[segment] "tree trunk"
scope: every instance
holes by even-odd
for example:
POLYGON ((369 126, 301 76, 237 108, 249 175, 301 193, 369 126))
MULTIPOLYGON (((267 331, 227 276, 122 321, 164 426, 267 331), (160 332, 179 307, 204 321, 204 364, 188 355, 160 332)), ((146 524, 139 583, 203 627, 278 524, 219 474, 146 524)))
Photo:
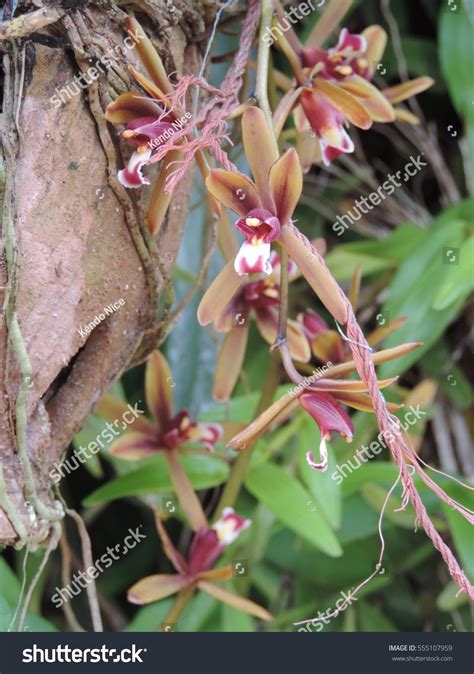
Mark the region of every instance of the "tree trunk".
MULTIPOLYGON (((133 11, 158 50, 167 70, 178 75, 198 72, 206 23, 202 4, 184 0, 137 0, 121 8, 108 0, 58 4, 57 8, 36 2, 18 10, 26 13, 1 26, 4 80, 2 139, 3 165, 3 207, 0 270, 0 546, 44 542, 56 514, 49 473, 55 462, 59 461, 71 439, 112 381, 131 365, 141 362, 166 334, 166 308, 162 300, 182 234, 193 177, 189 172, 177 187, 157 241, 151 240, 144 226, 149 190, 127 190, 118 183, 115 172, 125 164, 116 132, 102 117, 107 104, 125 90, 136 88, 127 69, 128 62, 142 70, 134 50, 124 46, 123 18, 133 11), (118 59, 88 86, 78 86, 78 77, 111 50, 118 59), (94 321, 90 331, 83 328, 94 321)), ((146 170, 152 184, 158 169, 156 164, 146 170)))

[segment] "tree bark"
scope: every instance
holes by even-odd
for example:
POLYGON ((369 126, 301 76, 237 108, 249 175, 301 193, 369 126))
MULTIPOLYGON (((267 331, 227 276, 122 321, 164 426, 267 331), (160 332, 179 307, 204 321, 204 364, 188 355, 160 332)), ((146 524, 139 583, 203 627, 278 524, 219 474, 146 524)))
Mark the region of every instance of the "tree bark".
MULTIPOLYGON (((107 0, 97 1, 27 6, 23 15, 1 25, 4 79, 2 130, 3 175, 3 205, 0 268, 0 546, 44 543, 55 515, 49 472, 106 389, 129 366, 140 362, 165 338, 167 324, 163 301, 183 230, 193 178, 189 171, 177 187, 157 241, 150 239, 145 227, 149 189, 125 190, 116 179, 117 169, 123 167, 129 150, 118 141, 117 132, 102 118, 106 105, 123 91, 136 88, 127 70, 127 62, 144 71, 133 50, 124 46, 123 18, 133 11, 158 50, 167 70, 178 75, 198 72, 206 26, 202 3, 141 0, 121 6, 107 0), (111 50, 120 59, 87 87, 74 87, 74 80, 111 50), (58 108, 50 98, 67 87, 78 95, 62 95, 64 102, 58 108), (86 335, 82 329, 97 317, 100 322, 86 335), (123 300, 117 311, 104 310, 111 304, 123 300)), ((146 170, 152 183, 159 168, 155 165, 146 170)))

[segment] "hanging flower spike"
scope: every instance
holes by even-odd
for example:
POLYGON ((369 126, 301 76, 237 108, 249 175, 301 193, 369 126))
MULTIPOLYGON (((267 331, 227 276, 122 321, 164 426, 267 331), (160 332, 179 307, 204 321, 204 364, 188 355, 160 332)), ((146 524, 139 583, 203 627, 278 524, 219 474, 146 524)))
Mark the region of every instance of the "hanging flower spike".
POLYGON ((146 577, 139 581, 128 590, 128 600, 132 603, 140 605, 148 604, 172 595, 186 588, 199 588, 226 604, 260 619, 269 621, 273 619, 272 615, 262 607, 249 600, 234 594, 209 581, 229 580, 235 573, 232 565, 217 568, 213 568, 227 546, 234 542, 241 532, 250 526, 251 522, 238 516, 232 508, 225 508, 221 517, 211 528, 205 527, 195 533, 190 546, 187 559, 183 557, 170 540, 158 513, 155 513, 157 529, 163 545, 164 552, 176 570, 177 574, 159 574, 146 577))

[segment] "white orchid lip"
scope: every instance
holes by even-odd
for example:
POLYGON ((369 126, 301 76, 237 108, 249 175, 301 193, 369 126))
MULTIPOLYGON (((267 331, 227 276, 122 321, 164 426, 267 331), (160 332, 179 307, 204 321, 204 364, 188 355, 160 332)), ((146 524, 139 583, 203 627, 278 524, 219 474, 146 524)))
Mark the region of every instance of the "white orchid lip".
POLYGON ((142 147, 141 145, 132 155, 125 169, 118 172, 118 181, 124 186, 130 189, 137 188, 145 184, 150 184, 147 178, 142 175, 142 170, 144 166, 148 161, 151 155, 151 150, 142 147))
POLYGON ((253 240, 244 242, 240 248, 235 260, 234 265, 235 270, 240 276, 255 273, 263 273, 270 275, 272 271, 272 266, 270 261, 271 249, 270 243, 266 243, 256 237, 253 240))
POLYGON ((250 526, 251 522, 238 516, 232 508, 225 508, 220 519, 214 524, 212 528, 216 533, 220 543, 226 546, 235 541, 241 532, 250 526))

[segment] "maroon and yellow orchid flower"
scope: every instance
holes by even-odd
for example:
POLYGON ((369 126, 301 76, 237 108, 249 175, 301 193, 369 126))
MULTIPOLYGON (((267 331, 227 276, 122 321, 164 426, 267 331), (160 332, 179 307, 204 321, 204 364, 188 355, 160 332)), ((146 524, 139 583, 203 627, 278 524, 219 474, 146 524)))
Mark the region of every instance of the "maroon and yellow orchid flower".
MULTIPOLYGON (((350 418, 340 405, 340 403, 358 410, 369 412, 374 412, 368 389, 362 381, 335 378, 346 375, 356 369, 354 361, 349 362, 336 365, 327 370, 322 378, 301 383, 291 389, 253 421, 247 428, 231 439, 227 446, 235 450, 243 449, 253 443, 271 427, 275 428, 282 423, 301 406, 314 419, 321 431, 321 438, 319 450, 320 461, 316 462, 312 451, 307 452, 307 461, 311 468, 324 471, 327 467, 327 452, 326 443, 333 431, 338 433, 348 442, 352 441, 353 427, 350 418)), ((373 355, 374 363, 379 364, 403 356, 421 344, 416 342, 378 352, 373 355)), ((397 377, 378 381, 379 388, 383 389, 395 382, 397 377)), ((388 409, 393 412, 401 406, 393 403, 387 403, 388 409)))
MULTIPOLYGON (((227 333, 219 350, 214 381, 213 395, 216 400, 223 401, 228 399, 236 383, 244 360, 251 318, 254 318, 261 336, 271 345, 275 342, 278 330, 278 310, 280 298, 280 257, 273 251, 270 260, 272 271, 270 276, 244 283, 222 312, 215 318, 214 325, 216 331, 227 333)), ((302 328, 295 320, 288 319, 287 330, 288 347, 292 358, 305 363, 310 359, 311 353, 309 345, 302 328)), ((295 263, 288 262, 288 276, 290 282, 299 276, 295 263)))
POLYGON ((234 542, 241 532, 250 526, 251 522, 238 516, 231 508, 225 508, 219 520, 211 527, 206 526, 196 532, 191 542, 187 559, 183 557, 170 540, 158 513, 155 513, 157 529, 163 545, 164 552, 176 570, 177 574, 157 574, 144 578, 131 587, 128 592, 128 600, 135 604, 142 605, 157 601, 181 591, 199 589, 209 594, 222 602, 263 620, 272 620, 271 614, 262 607, 252 601, 234 594, 210 581, 229 580, 235 573, 234 566, 230 565, 214 569, 213 567, 227 546, 234 542))
MULTIPOLYGON (((158 54, 136 19, 127 16, 124 23, 126 29, 130 36, 139 35, 135 50, 149 76, 147 78, 130 64, 128 69, 147 95, 139 91, 129 91, 122 94, 106 107, 105 118, 113 124, 125 126, 121 134, 122 138, 136 147, 125 168, 119 171, 117 176, 122 185, 128 188, 138 188, 150 182, 142 173, 144 167, 159 160, 156 154, 168 132, 178 130, 182 124, 184 111, 170 105, 169 96, 174 90, 158 54)), ((180 150, 171 149, 161 161, 160 171, 152 192, 147 217, 149 230, 152 235, 157 233, 170 202, 172 194, 163 190, 171 165, 182 156, 180 150)))
MULTIPOLYGON (((111 454, 122 459, 133 461, 144 459, 159 453, 163 454, 166 459, 174 489, 189 520, 195 529, 202 526, 203 517, 201 507, 179 459, 179 455, 192 454, 208 454, 224 433, 221 425, 209 423, 199 423, 191 420, 186 410, 182 410, 173 416, 173 392, 174 382, 170 368, 164 356, 158 351, 154 351, 149 357, 146 367, 145 380, 145 397, 152 419, 139 417, 126 431, 111 444, 110 450, 111 454)), ((106 395, 100 402, 96 412, 110 421, 116 420, 127 408, 124 402, 110 395, 106 395)))
POLYGON ((389 123, 397 120, 418 123, 417 117, 403 110, 392 106, 429 88, 434 82, 430 77, 421 77, 381 91, 371 83, 383 55, 387 39, 385 30, 377 25, 370 26, 360 34, 350 34, 346 27, 341 30, 336 46, 326 49, 321 45, 336 27, 352 4, 350 0, 332 0, 303 46, 291 28, 288 37, 278 36, 276 42, 288 58, 296 78, 297 88, 293 97, 295 126, 297 130, 297 147, 302 153, 302 162, 306 170, 311 163, 322 161, 327 165, 341 154, 354 152, 354 145, 346 129, 351 124, 365 130, 371 127, 373 122, 389 123))

